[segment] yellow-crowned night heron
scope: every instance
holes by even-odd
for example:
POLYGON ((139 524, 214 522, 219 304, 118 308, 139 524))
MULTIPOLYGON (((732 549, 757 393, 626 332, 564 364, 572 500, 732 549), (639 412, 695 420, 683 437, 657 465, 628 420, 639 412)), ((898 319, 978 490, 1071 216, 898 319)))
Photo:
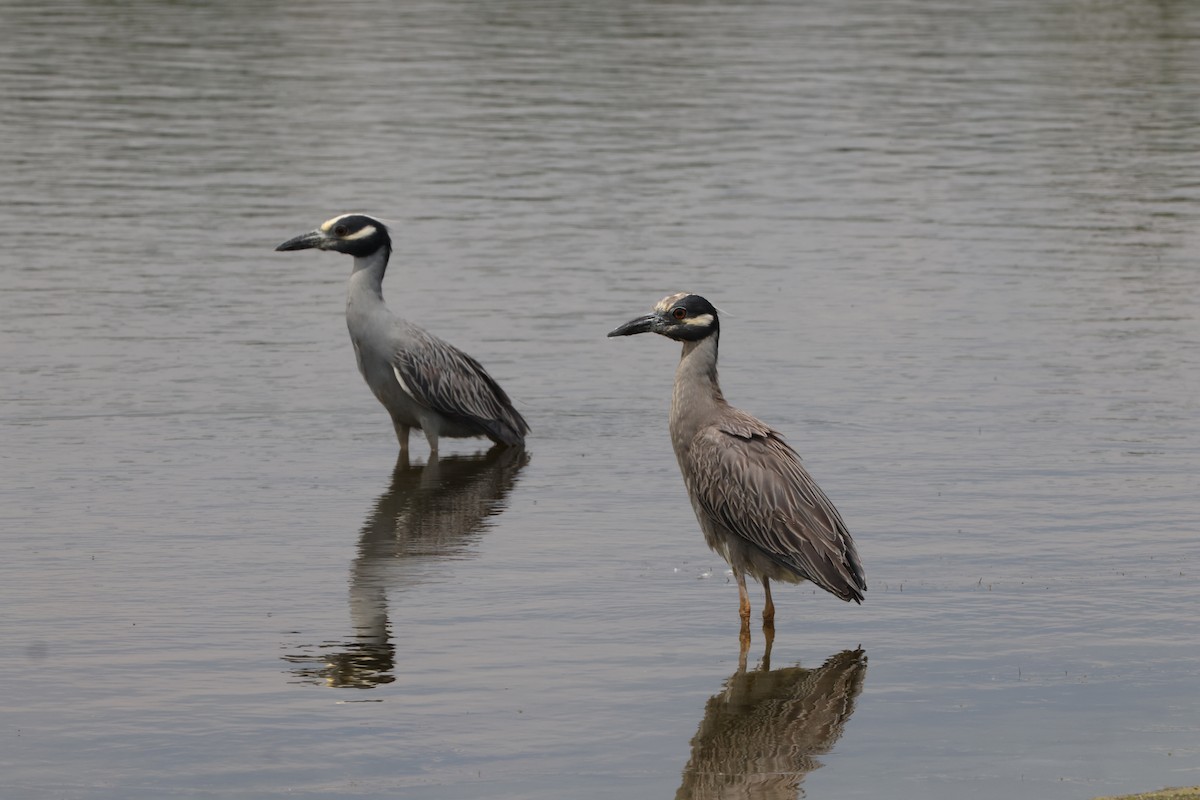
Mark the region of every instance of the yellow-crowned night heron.
POLYGON ((703 297, 681 292, 662 299, 651 314, 630 321, 609 333, 609 337, 654 332, 683 343, 682 354, 675 376, 669 424, 673 446, 695 512, 709 546, 729 563, 738 583, 743 630, 751 612, 745 577, 746 572, 761 581, 765 591, 764 624, 773 628, 774 608, 768 580, 794 583, 807 580, 842 599, 861 603, 867 587, 856 547, 837 510, 803 467, 797 454, 775 429, 726 403, 717 376, 719 325, 717 310, 703 297))
POLYGON ((296 237, 276 247, 279 252, 308 249, 332 250, 354 256, 354 265, 348 284, 346 318, 359 369, 371 390, 390 414, 402 453, 407 451, 410 428, 423 430, 433 454, 437 454, 439 437, 486 437, 502 445, 521 445, 529 428, 504 391, 475 359, 417 326, 393 315, 384 303, 381 286, 391 252, 391 241, 385 224, 364 214, 345 214, 326 221, 316 230, 296 237))

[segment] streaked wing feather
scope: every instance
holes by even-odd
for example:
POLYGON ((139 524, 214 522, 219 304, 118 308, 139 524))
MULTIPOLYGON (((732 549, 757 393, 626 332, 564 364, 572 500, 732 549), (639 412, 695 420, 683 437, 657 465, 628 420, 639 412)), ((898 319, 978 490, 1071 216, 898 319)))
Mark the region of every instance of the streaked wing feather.
POLYGON ((417 401, 446 416, 475 423, 492 437, 507 444, 519 444, 529 429, 527 423, 515 409, 506 393, 475 359, 441 339, 413 326, 409 330, 405 348, 394 355, 392 363, 417 401))
POLYGON ((692 441, 691 454, 694 464, 691 490, 702 508, 725 527, 757 546, 767 555, 842 599, 861 601, 866 585, 856 548, 837 509, 803 467, 798 456, 775 431, 749 415, 738 412, 717 427, 706 428, 692 441))

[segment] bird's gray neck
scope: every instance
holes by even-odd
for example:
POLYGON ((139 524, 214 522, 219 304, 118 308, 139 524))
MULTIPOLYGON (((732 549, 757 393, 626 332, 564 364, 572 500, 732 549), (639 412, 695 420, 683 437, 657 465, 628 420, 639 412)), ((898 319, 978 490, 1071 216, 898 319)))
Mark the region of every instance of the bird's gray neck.
POLYGON ((369 255, 354 258, 353 269, 348 284, 348 304, 377 302, 382 304, 382 281, 384 277, 390 253, 389 248, 383 247, 369 255))
POLYGON ((680 361, 676 369, 670 418, 670 426, 673 443, 678 454, 686 449, 699 429, 710 423, 726 405, 719 384, 717 370, 718 336, 714 334, 696 342, 684 342, 680 361))

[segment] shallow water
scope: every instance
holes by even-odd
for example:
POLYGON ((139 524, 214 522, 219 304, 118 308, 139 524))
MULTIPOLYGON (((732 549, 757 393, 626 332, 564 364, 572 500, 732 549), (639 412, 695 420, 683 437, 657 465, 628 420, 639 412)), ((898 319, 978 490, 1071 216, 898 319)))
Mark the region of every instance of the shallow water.
POLYGON ((303 797, 509 798, 710 797, 1077 797, 1200 782, 1200 586, 1197 582, 1200 190, 1200 9, 1188 2, 999 2, 991 3, 456 3, 7 5, 0 60, 4 263, 0 273, 0 474, 3 712, 0 794, 21 798, 303 797), (664 430, 676 345, 651 337, 605 341, 604 333, 680 288, 704 293, 723 310, 722 377, 727 397, 785 431, 856 534, 871 588, 861 608, 802 587, 780 587, 777 638, 768 664, 757 630, 748 665, 738 665, 736 587, 697 531, 664 430), (391 219, 398 250, 384 288, 391 305, 480 358, 534 426, 527 454, 487 454, 480 442, 451 442, 434 470, 417 441, 412 464, 398 464, 389 423, 357 375, 341 315, 345 257, 271 252, 276 244, 348 209, 391 219))

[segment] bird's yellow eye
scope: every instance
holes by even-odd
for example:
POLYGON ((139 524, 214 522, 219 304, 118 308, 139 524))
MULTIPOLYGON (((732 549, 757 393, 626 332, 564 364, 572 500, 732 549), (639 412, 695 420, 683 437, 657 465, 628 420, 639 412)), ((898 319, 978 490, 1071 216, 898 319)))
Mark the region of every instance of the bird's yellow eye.
POLYGON ((343 237, 348 234, 349 230, 346 225, 338 225, 334 227, 333 232, 336 236, 343 237))
POLYGON ((677 320, 681 320, 685 319, 687 315, 687 311, 682 307, 676 307, 671 313, 673 317, 677 320))

